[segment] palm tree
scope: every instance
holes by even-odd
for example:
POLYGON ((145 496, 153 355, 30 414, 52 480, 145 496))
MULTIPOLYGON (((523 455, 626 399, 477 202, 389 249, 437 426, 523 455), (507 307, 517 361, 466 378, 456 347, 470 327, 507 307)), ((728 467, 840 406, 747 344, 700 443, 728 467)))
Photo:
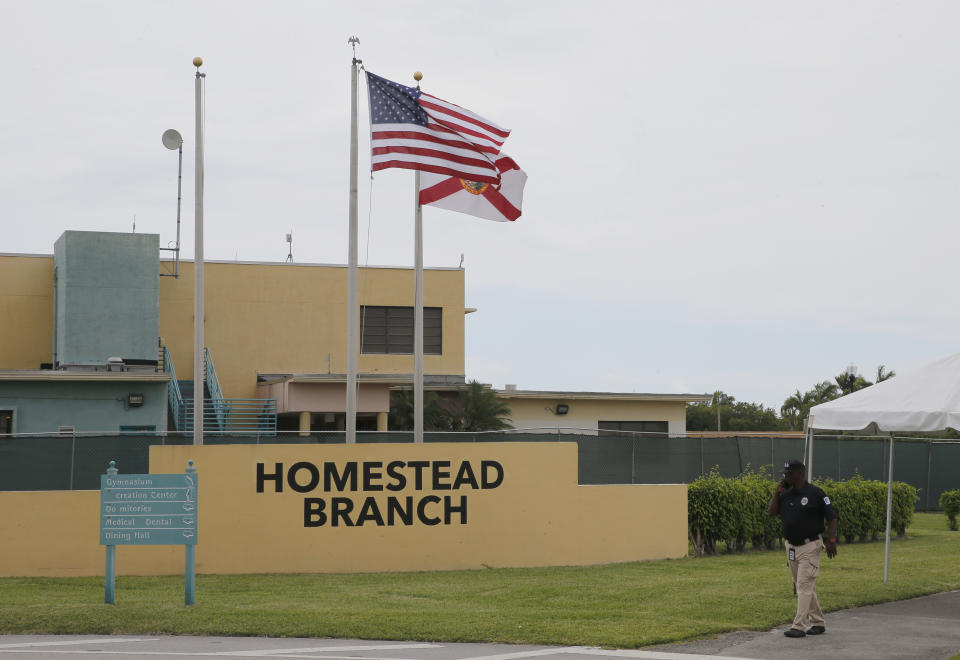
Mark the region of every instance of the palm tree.
MULTIPOLYGON (((390 401, 389 426, 390 430, 412 431, 414 426, 414 396, 412 388, 391 391, 390 401)), ((450 430, 450 415, 440 401, 436 392, 424 391, 424 431, 437 431, 450 430)))
POLYGON ((791 429, 798 429, 802 427, 803 420, 807 417, 810 407, 816 403, 812 392, 801 393, 798 388, 795 393, 786 399, 781 409, 781 417, 789 422, 791 429))
POLYGON ((857 374, 855 368, 851 368, 846 370, 834 378, 841 391, 842 395, 846 395, 872 385, 873 384, 857 374))
POLYGON ((895 376, 896 372, 892 370, 888 371, 885 369, 885 365, 880 364, 877 368, 876 377, 876 383, 879 383, 889 379, 895 376))
POLYGON ((836 384, 832 383, 829 381, 822 381, 814 386, 811 394, 815 405, 835 399, 841 394, 836 384))
POLYGON ((508 429, 513 427, 509 422, 511 410, 506 402, 498 398, 495 391, 474 380, 458 390, 459 396, 459 403, 455 411, 451 409, 454 429, 470 432, 508 429))
MULTIPOLYGON (((456 396, 438 396, 437 392, 429 391, 424 392, 424 431, 466 431, 471 432, 508 429, 512 427, 509 421, 511 410, 508 404, 497 397, 496 392, 476 381, 472 381, 464 387, 458 388, 456 396)), ((391 406, 389 424, 391 430, 413 430, 414 420, 414 398, 412 389, 404 389, 391 392, 391 406)))

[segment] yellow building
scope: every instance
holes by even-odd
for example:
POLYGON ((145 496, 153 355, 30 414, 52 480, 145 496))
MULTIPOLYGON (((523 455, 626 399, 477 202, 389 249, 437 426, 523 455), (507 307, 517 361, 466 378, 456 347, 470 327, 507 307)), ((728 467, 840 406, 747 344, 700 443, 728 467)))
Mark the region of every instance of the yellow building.
MULTIPOLYGON (((346 353, 347 267, 335 265, 206 261, 205 266, 205 337, 225 397, 235 399, 276 398, 279 427, 291 430, 329 430, 344 429, 346 353)), ((390 386, 412 382, 413 270, 408 268, 364 267, 359 272, 359 301, 361 305, 361 352, 359 364, 358 430, 386 430, 390 386)), ((18 322, 5 324, 0 343, 0 370, 41 370, 41 365, 57 368, 53 360, 54 258, 49 255, 0 255, 0 313, 18 322)), ((430 268, 424 273, 425 337, 425 371, 427 385, 453 387, 464 383, 464 270, 430 268)), ((159 277, 159 347, 166 347, 181 379, 193 374, 193 262, 181 261, 178 277, 159 277)), ((160 274, 173 273, 172 264, 160 261, 160 274)))
POLYGON ((663 435, 683 435, 686 431, 686 403, 691 402, 710 402, 711 395, 677 394, 544 391, 518 390, 512 385, 503 390, 497 390, 498 397, 510 405, 512 422, 515 427, 546 432, 561 429, 569 433, 588 434, 626 432, 663 435))
MULTIPOLYGON (((211 261, 205 263, 205 338, 224 399, 276 401, 277 428, 282 431, 337 431, 345 427, 347 268, 342 265, 211 261)), ((411 268, 367 267, 359 269, 360 332, 358 430, 387 430, 391 389, 410 386, 413 369, 412 355, 414 274, 411 268)), ((56 380, 65 366, 56 352, 65 339, 56 337, 55 294, 56 261, 54 255, 0 255, 0 313, 18 322, 5 324, 0 333, 0 381, 6 380, 9 395, 25 377, 56 380)), ((511 425, 519 429, 600 429, 681 435, 685 430, 685 403, 710 400, 702 395, 524 391, 509 387, 497 393, 512 408, 511 425)), ((155 307, 145 304, 154 320, 137 331, 112 328, 109 316, 100 325, 133 346, 157 346, 159 361, 169 360, 185 387, 193 373, 193 262, 181 261, 175 278, 173 262, 158 260, 155 248, 151 258, 160 275, 144 295, 157 298, 155 307)), ((430 268, 424 274, 425 332, 425 383, 428 389, 452 391, 465 382, 465 314, 475 310, 465 307, 464 270, 457 268, 430 268)), ((137 268, 142 271, 146 257, 129 258, 125 267, 117 246, 155 242, 155 235, 67 231, 58 243, 82 243, 80 272, 96 280, 97 273, 108 268, 120 273, 137 268)), ((23 428, 35 430, 0 392, 0 418, 6 409, 13 419, 0 432, 17 431, 17 415, 23 428)), ((171 425, 157 424, 155 431, 184 429, 171 414, 171 425)), ((90 284, 83 282, 73 290, 89 292, 90 284)))
MULTIPOLYGON (((347 274, 346 266, 280 263, 205 262, 206 342, 212 353, 225 397, 276 399, 281 430, 336 430, 344 428, 346 366, 347 274)), ((359 270, 359 300, 361 307, 361 354, 359 360, 358 430, 386 430, 390 386, 412 381, 413 269, 367 266, 359 270)), ((425 338, 424 367, 427 383, 454 386, 464 383, 464 274, 462 269, 428 269, 424 271, 425 338)), ((193 373, 193 263, 181 262, 179 278, 160 278, 160 332, 180 374, 193 373)))

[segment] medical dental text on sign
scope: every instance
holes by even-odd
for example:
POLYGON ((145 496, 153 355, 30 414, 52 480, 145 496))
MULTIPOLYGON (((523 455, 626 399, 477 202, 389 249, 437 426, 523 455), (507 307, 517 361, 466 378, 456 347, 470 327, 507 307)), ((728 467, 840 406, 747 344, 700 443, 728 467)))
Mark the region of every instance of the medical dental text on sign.
POLYGON ((395 460, 386 463, 382 461, 311 462, 301 461, 286 465, 280 461, 273 464, 256 463, 256 493, 282 493, 285 488, 297 493, 312 494, 303 500, 303 527, 395 526, 468 524, 468 492, 496 489, 504 483, 504 468, 500 462, 493 460, 470 461, 426 460, 405 461, 395 460), (416 494, 405 494, 412 489, 416 494))
POLYGON ((101 475, 101 510, 100 543, 104 545, 195 545, 197 541, 197 474, 167 474, 117 475, 101 475))

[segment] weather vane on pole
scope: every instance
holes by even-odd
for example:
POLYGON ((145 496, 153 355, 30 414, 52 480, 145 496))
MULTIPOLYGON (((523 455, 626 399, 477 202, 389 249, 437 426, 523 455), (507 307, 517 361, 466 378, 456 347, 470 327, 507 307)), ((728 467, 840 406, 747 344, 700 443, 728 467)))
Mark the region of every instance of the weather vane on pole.
POLYGON ((348 40, 348 44, 351 45, 353 53, 353 59, 354 63, 359 63, 363 60, 358 60, 356 50, 358 44, 359 46, 360 40, 355 36, 351 36, 348 40))

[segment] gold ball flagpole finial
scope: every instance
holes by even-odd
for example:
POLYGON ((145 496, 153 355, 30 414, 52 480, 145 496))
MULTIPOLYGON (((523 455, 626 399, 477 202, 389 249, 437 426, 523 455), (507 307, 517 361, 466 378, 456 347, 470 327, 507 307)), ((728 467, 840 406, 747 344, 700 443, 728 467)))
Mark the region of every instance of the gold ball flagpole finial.
POLYGON ((423 76, 423 75, 420 71, 416 71, 413 75, 414 80, 418 82, 422 80, 423 76))
POLYGON ((193 65, 198 68, 203 65, 203 61, 201 57, 196 57, 194 58, 193 59, 193 65))

